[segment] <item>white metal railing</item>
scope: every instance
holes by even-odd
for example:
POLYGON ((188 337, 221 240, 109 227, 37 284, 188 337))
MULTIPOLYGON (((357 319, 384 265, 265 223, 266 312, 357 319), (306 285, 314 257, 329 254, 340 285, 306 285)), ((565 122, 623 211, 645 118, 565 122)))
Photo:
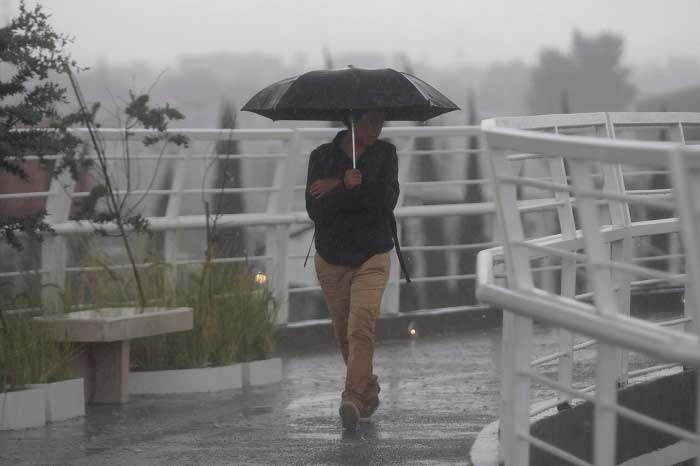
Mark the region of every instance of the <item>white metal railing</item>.
POLYGON ((502 381, 500 413, 501 450, 506 466, 529 465, 531 446, 574 464, 606 466, 615 465, 617 416, 622 417, 676 437, 686 456, 672 463, 700 456, 700 435, 617 404, 617 389, 631 378, 673 365, 700 367, 700 344, 697 313, 699 309, 700 257, 697 201, 700 197, 700 147, 685 144, 687 132, 700 129, 700 114, 678 113, 597 113, 491 119, 482 123, 490 164, 502 246, 479 252, 477 294, 480 301, 504 309, 502 381), (593 402, 594 418, 592 463, 530 435, 531 397, 532 384, 552 390, 558 396, 554 404, 575 399, 593 402), (663 284, 685 288, 684 316, 658 325, 630 315, 631 292, 637 287, 663 284), (533 359, 533 320, 559 329, 559 350, 556 354, 533 359), (586 388, 574 388, 574 352, 596 345, 596 375, 586 388), (529 191, 550 214, 553 222, 546 228, 528 223, 522 200, 529 191), (657 236, 668 238, 669 250, 646 258, 641 243, 657 236), (667 185, 650 189, 633 177, 663 175, 667 185), (645 354, 647 367, 630 371, 630 352, 645 354), (542 375, 537 369, 557 360, 557 378, 542 375), (538 163, 532 174, 527 173, 524 163, 538 163), (589 340, 574 345, 574 334, 582 335, 589 340), (662 132, 671 142, 653 142, 662 132), (537 267, 542 261, 554 262, 554 266, 537 267), (665 267, 651 267, 651 261, 662 262, 665 267), (652 208, 655 218, 644 217, 652 208), (696 446, 689 450, 683 440, 696 446))
MULTIPOLYGON (((202 232, 207 223, 203 201, 217 194, 238 193, 246 196, 247 213, 219 214, 217 224, 222 231, 236 226, 263 230, 258 236, 265 237, 257 252, 246 257, 218 258, 219 262, 248 262, 265 271, 278 307, 279 324, 288 323, 290 294, 314 292, 320 289, 314 278, 300 285, 297 275, 307 250, 290 251, 290 234, 310 222, 303 205, 308 153, 318 144, 331 140, 337 128, 305 128, 301 129, 237 130, 173 130, 190 137, 190 149, 173 148, 162 154, 142 153, 133 145, 128 162, 124 156, 122 130, 101 128, 108 158, 117 172, 118 168, 130 170, 130 194, 133 198, 144 196, 144 210, 153 231, 163 233, 162 258, 168 266, 170 280, 176 280, 177 268, 204 262, 204 247, 193 247, 186 255, 187 243, 180 237, 187 232, 202 232), (239 160, 248 165, 248 177, 239 188, 221 189, 215 185, 213 164, 218 160, 239 160), (237 154, 214 155, 217 141, 234 141, 242 145, 237 154), (165 199, 164 214, 153 214, 153 207, 158 199, 165 199), (162 179, 164 169, 171 170, 170 180, 162 179), (296 282, 290 290, 290 281, 296 282)), ((402 191, 395 213, 398 219, 495 214, 493 202, 467 203, 457 198, 435 205, 406 205, 407 196, 420 197, 422 190, 451 188, 459 190, 470 184, 487 184, 486 179, 468 180, 459 177, 419 182, 408 179, 412 164, 417 157, 432 155, 447 163, 463 168, 468 153, 480 154, 484 149, 468 149, 467 142, 470 137, 480 138, 480 128, 467 126, 447 127, 389 127, 385 128, 382 137, 389 138, 399 147, 399 174, 402 191), (435 140, 435 150, 414 150, 415 137, 429 137, 435 140)), ((38 272, 44 285, 42 295, 48 306, 57 301, 70 274, 97 271, 103 268, 70 263, 67 239, 82 235, 94 235, 95 227, 86 221, 70 221, 69 216, 75 200, 86 196, 87 192, 77 192, 73 181, 66 173, 52 181, 48 191, 2 194, 0 200, 46 198, 47 220, 58 235, 46 237, 42 244, 41 265, 38 272)), ((382 308, 385 313, 399 313, 399 287, 405 280, 399 279, 399 267, 393 254, 392 272, 382 308)), ((492 243, 427 246, 416 245, 405 248, 407 252, 440 250, 445 254, 452 254, 464 249, 489 247, 492 243)), ((476 274, 465 274, 453 269, 443 276, 412 276, 415 282, 445 281, 453 283, 461 281, 474 282, 476 274)), ((27 272, 14 270, 0 274, 0 279, 8 280, 27 272)), ((135 144, 146 132, 137 130, 132 137, 135 144)), ((120 180, 121 195, 126 193, 126 181, 120 180)), ((114 225, 106 225, 106 232, 114 231, 114 225)), ((308 246, 311 236, 308 232, 304 246, 308 246)), ((87 136, 85 130, 76 130, 79 135, 87 136)))

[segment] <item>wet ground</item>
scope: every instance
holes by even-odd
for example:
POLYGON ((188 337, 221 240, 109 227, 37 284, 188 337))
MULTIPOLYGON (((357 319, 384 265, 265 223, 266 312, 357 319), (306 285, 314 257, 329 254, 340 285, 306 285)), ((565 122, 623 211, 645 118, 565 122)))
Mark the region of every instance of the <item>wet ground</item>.
MULTIPOLYGON (((82 465, 129 466, 226 465, 469 465, 469 449, 482 427, 496 419, 499 387, 500 327, 443 337, 420 337, 414 340, 378 342, 375 358, 375 372, 380 376, 382 404, 370 423, 363 424, 355 433, 342 432, 337 412, 344 371, 341 358, 329 348, 319 349, 317 354, 283 358, 284 378, 280 384, 248 390, 234 390, 210 394, 133 397, 126 406, 91 406, 84 418, 49 425, 43 428, 12 432, 0 432, 0 465, 82 465)), ((556 349, 556 332, 548 328, 536 327, 534 357, 553 353, 556 349)), ((591 379, 594 349, 579 353, 575 379, 591 379)), ((533 399, 548 399, 553 395, 533 386, 533 399)), ((544 373, 555 371, 556 362, 541 368, 544 373)))
POLYGON ((17 432, 0 432, 0 464, 19 465, 335 465, 467 465, 470 446, 480 429, 495 418, 498 395, 497 363, 500 345, 500 331, 494 330, 449 337, 378 343, 374 371, 380 375, 382 405, 371 421, 352 434, 342 432, 337 413, 339 394, 344 376, 342 359, 332 351, 284 359, 285 378, 281 384, 243 391, 235 390, 211 394, 132 397, 130 403, 122 407, 106 406, 90 407, 84 418, 17 432))

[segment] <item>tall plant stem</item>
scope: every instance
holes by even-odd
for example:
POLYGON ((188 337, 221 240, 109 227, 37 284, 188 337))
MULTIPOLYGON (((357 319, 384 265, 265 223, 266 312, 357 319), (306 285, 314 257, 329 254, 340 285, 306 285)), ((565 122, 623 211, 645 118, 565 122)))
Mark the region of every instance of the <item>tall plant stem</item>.
POLYGON ((127 234, 124 224, 120 204, 114 191, 108 169, 106 157, 99 142, 95 129, 93 127, 91 118, 76 79, 69 66, 67 72, 82 115, 95 150, 103 177, 108 196, 108 203, 111 207, 112 212, 115 216, 116 221, 116 225, 125 248, 136 284, 141 308, 145 308, 147 304, 141 278, 127 234))

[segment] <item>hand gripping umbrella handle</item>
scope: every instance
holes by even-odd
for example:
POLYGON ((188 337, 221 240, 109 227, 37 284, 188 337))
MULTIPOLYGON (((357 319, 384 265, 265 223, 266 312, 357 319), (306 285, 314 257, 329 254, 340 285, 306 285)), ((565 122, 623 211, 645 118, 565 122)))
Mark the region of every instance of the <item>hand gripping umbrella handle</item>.
POLYGON ((352 151, 352 155, 353 169, 356 169, 356 162, 355 141, 354 119, 354 118, 351 111, 350 116, 351 138, 352 151))

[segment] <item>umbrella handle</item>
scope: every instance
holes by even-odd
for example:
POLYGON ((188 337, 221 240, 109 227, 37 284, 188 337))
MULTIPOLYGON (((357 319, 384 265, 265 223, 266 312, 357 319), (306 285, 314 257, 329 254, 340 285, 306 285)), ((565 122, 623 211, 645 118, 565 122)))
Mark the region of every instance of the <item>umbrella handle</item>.
POLYGON ((352 113, 351 112, 350 118, 351 134, 352 155, 353 169, 356 169, 356 162, 355 141, 354 119, 352 113))

